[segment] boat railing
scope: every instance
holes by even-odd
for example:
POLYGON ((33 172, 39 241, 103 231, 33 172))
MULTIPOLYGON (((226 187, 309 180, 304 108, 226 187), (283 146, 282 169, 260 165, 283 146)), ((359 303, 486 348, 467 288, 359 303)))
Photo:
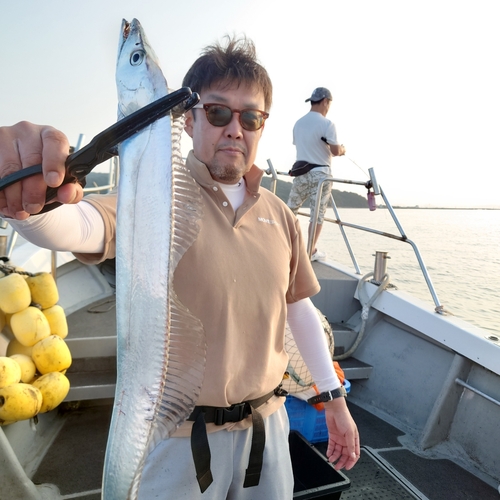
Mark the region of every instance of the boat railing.
MULTIPOLYGON (((310 258, 313 250, 312 245, 314 240, 316 224, 318 219, 322 187, 325 182, 329 182, 365 186, 369 191, 373 190, 374 195, 380 195, 384 201, 385 205, 391 216, 400 234, 392 234, 375 229, 343 221, 340 216, 332 191, 330 198, 331 204, 335 215, 335 219, 327 217, 323 218, 326 222, 333 223, 338 225, 355 270, 356 274, 361 274, 360 269, 350 242, 344 229, 346 227, 367 232, 407 243, 412 247, 424 278, 435 305, 435 311, 441 314, 444 314, 444 307, 440 302, 425 264, 416 243, 408 238, 393 208, 383 190, 377 181, 373 168, 369 168, 369 174, 370 178, 367 182, 342 179, 335 178, 331 176, 327 176, 319 182, 315 210, 311 215, 312 225, 312 230, 309 235, 307 249, 310 258)), ((277 171, 274 167, 271 160, 269 158, 267 161, 269 168, 264 172, 268 175, 271 175, 271 183, 270 190, 275 194, 278 179, 278 175, 290 175, 286 172, 277 171)), ((307 213, 298 211, 300 215, 310 215, 307 213)))
MULTIPOLYGON (((119 176, 119 162, 118 157, 114 157, 109 160, 108 183, 103 185, 86 186, 83 190, 84 196, 93 193, 105 193, 111 191, 118 184, 119 176)), ((3 254, 10 259, 18 238, 18 233, 12 227, 12 230, 5 245, 5 250, 3 254)), ((51 260, 51 272, 55 280, 57 276, 57 251, 52 251, 51 260)), ((7 221, 3 219, 0 223, 0 229, 7 229, 7 221)), ((80 147, 83 137, 81 134, 77 145, 72 151, 77 151, 80 147)))

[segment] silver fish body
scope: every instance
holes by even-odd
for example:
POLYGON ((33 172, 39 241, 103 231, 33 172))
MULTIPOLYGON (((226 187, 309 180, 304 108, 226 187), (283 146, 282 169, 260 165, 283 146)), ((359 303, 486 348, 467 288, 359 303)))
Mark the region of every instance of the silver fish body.
MULTIPOLYGON (((202 324, 178 301, 173 288, 173 274, 178 261, 197 237, 201 215, 201 197, 199 189, 183 164, 180 152, 180 137, 183 126, 183 118, 172 119, 169 114, 123 143, 119 147, 120 167, 117 215, 117 379, 116 394, 105 459, 102 496, 104 500, 137 499, 138 492, 145 460, 159 442, 169 437, 191 412, 198 398, 203 378, 206 352, 205 339, 202 324)), ((168 93, 167 83, 139 22, 135 19, 130 23, 122 21, 116 76, 119 99, 118 118, 124 116, 168 93)))

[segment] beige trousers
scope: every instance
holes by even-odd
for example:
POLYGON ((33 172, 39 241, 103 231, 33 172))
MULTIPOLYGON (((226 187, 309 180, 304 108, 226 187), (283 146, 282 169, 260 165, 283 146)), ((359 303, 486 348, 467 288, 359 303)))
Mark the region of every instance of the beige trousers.
POLYGON ((208 438, 211 452, 211 469, 214 481, 202 495, 197 482, 191 451, 190 438, 171 438, 162 442, 150 455, 146 462, 139 491, 139 500, 179 500, 183 499, 194 500, 293 500, 293 476, 288 444, 289 424, 285 408, 283 405, 280 409, 265 419, 266 443, 261 478, 258 487, 242 488, 251 445, 252 429, 229 432, 225 430, 209 434, 208 438))

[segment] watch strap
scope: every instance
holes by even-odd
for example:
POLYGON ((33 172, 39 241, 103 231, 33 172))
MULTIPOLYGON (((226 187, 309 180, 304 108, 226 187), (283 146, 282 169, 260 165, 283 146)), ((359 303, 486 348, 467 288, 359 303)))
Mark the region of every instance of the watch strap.
POLYGON ((320 403, 325 403, 334 399, 341 397, 346 397, 347 393, 344 387, 340 385, 340 387, 334 390, 330 391, 326 391, 319 394, 308 399, 307 402, 312 405, 320 403))

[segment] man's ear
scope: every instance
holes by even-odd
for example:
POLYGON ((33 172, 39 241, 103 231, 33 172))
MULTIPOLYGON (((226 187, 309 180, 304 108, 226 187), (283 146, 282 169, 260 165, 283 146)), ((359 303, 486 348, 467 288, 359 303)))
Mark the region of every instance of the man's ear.
POLYGON ((192 138, 193 136, 193 124, 194 118, 192 110, 190 110, 186 112, 184 129, 188 135, 192 138))

